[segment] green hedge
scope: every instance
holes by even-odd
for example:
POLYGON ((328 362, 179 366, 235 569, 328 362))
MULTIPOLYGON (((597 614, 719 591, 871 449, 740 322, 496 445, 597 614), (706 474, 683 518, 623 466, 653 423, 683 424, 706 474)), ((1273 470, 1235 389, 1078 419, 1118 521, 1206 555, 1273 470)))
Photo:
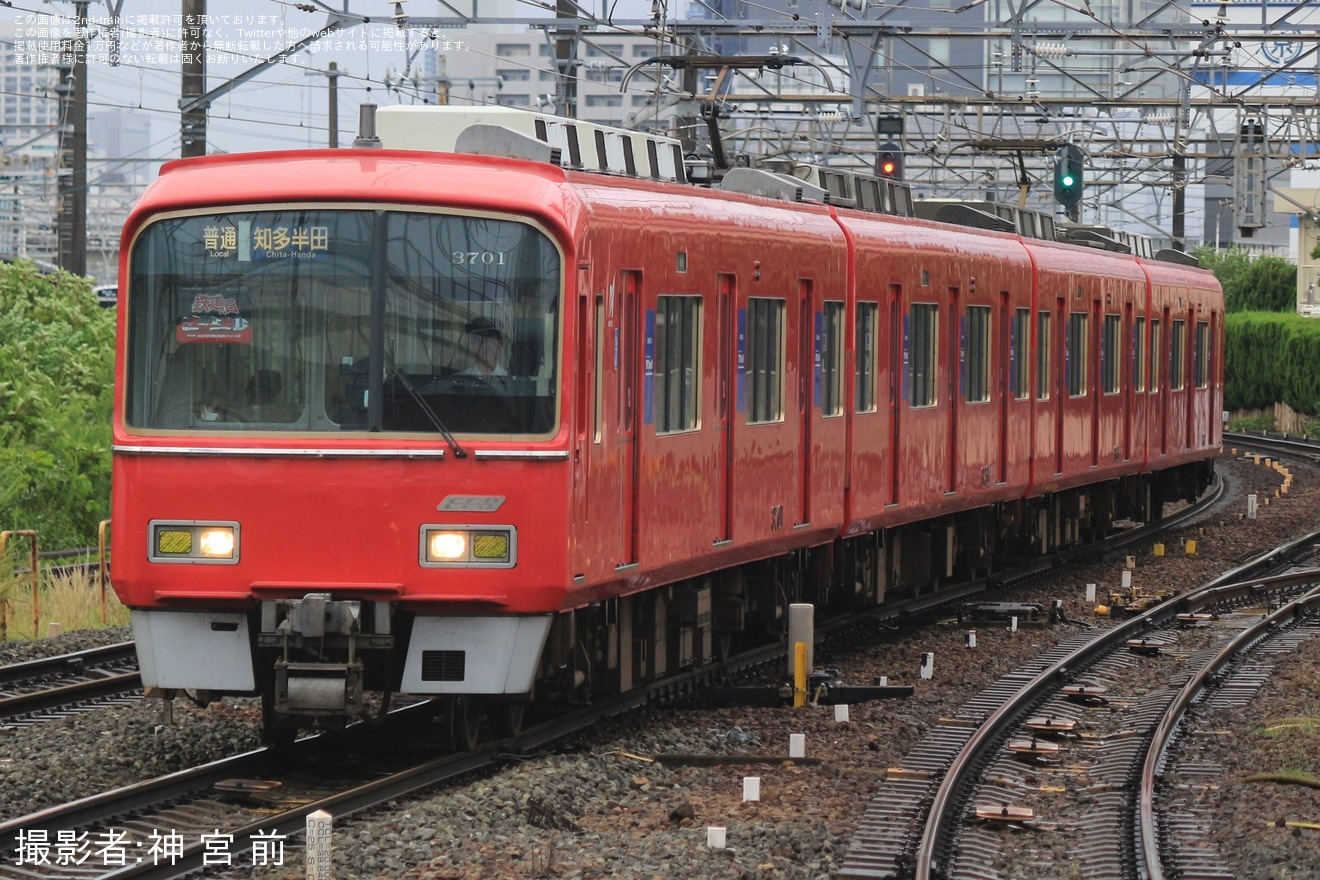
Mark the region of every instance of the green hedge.
POLYGON ((1226 315, 1225 409, 1266 408, 1282 401, 1298 412, 1310 415, 1320 415, 1320 320, 1304 318, 1292 313, 1240 312, 1226 315))
POLYGON ((109 516, 111 420, 114 349, 114 311, 97 306, 87 279, 65 273, 43 275, 31 262, 0 263, 0 529, 37 529, 44 550, 95 545, 98 523, 109 516))

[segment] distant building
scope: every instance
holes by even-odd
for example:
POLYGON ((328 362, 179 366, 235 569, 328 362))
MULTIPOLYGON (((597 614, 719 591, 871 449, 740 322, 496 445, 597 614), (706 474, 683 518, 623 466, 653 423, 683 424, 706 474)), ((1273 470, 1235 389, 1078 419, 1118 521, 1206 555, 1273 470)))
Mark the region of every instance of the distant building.
POLYGON ((27 62, 23 44, 15 41, 16 25, 12 22, 0 22, 0 256, 50 260, 54 241, 52 231, 57 139, 58 105, 54 98, 55 70, 27 62))
MULTIPOLYGON (((542 31, 501 32, 465 30, 448 35, 450 40, 436 42, 434 50, 421 53, 418 65, 424 81, 410 89, 396 89, 400 98, 455 104, 511 106, 553 112, 556 100, 555 48, 542 31)), ((577 90, 577 118, 610 126, 634 122, 655 104, 655 95, 645 87, 656 82, 651 71, 639 72, 626 95, 619 89, 628 68, 656 54, 655 39, 603 33, 585 35, 580 45, 577 90)))
MULTIPOLYGON (((32 51, 40 43, 21 32, 15 22, 0 22, 0 258, 29 258, 40 264, 58 264, 59 254, 55 231, 58 197, 57 172, 60 104, 56 92, 58 70, 32 51)), ((142 187, 154 176, 157 163, 152 161, 151 120, 145 115, 116 107, 89 107, 88 130, 87 271, 90 276, 107 283, 115 281, 121 223, 142 187)))
POLYGON ((1279 188, 1275 190, 1274 210, 1292 215, 1297 234, 1297 312, 1310 317, 1320 317, 1320 260, 1311 254, 1320 248, 1320 186, 1279 188))
POLYGON ((95 170, 93 184, 146 184, 154 175, 154 169, 159 160, 153 161, 151 120, 147 115, 116 107, 94 107, 89 110, 88 130, 89 136, 89 153, 98 164, 95 170))

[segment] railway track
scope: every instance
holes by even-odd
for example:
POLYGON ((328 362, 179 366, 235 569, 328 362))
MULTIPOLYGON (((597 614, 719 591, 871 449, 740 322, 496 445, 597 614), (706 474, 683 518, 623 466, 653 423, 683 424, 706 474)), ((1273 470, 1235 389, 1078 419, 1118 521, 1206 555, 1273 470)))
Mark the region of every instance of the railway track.
POLYGON ((1166 877, 1184 880, 1218 880, 1226 875, 1223 860, 1211 842, 1208 819, 1184 806, 1180 791, 1187 785, 1173 780, 1192 780, 1216 770, 1180 759, 1177 749, 1179 742, 1197 734, 1199 725, 1193 713, 1198 706, 1234 710, 1247 705, 1266 681, 1280 655, 1294 651, 1301 641, 1320 633, 1320 587, 1312 589, 1252 623, 1215 653, 1180 689, 1158 724, 1141 769, 1137 825, 1143 859, 1139 871, 1146 880, 1162 880, 1166 877))
MULTIPOLYGON (((294 760, 303 772, 296 778, 283 779, 277 775, 290 759, 286 752, 277 758, 265 750, 92 798, 0 825, 0 838, 7 846, 43 833, 53 849, 60 833, 95 842, 117 828, 140 846, 126 852, 124 865, 105 866, 112 876, 178 876, 220 857, 213 846, 220 838, 228 842, 224 854, 234 866, 270 845, 273 835, 288 837, 300 834, 307 814, 319 808, 339 815, 365 809, 415 791, 534 752, 550 741, 648 700, 664 700, 699 689, 707 676, 729 674, 729 670, 705 671, 658 685, 649 692, 631 695, 626 704, 590 708, 471 753, 431 756, 414 766, 391 771, 377 765, 370 771, 374 778, 399 777, 388 783, 352 785, 351 791, 335 791, 330 772, 312 773, 317 785, 308 785, 306 770, 318 766, 314 745, 294 760), (176 830, 179 846, 168 859, 150 849, 152 831, 163 832, 176 830), (254 818, 249 806, 261 811, 254 818)), ((945 606, 972 593, 983 585, 921 598, 876 612, 879 619, 945 606)), ((24 865, 19 873, 4 873, 18 866, 18 849, 9 854, 0 876, 47 877, 84 876, 66 866, 24 865)), ((776 646, 742 660, 745 667, 775 663, 782 671, 783 647, 776 646)), ((353 749, 321 746, 322 751, 341 756, 353 749)), ((1182 516, 1194 517, 1201 509, 1189 508, 1182 516)), ((829 637, 829 626, 818 628, 818 635, 829 637)), ((103 858, 93 847, 86 858, 103 858)), ((1056 564, 1048 561, 1039 567, 1046 571, 1056 564)))
POLYGON ((31 880, 94 876, 167 880, 209 867, 233 867, 270 854, 273 845, 302 834, 308 815, 321 809, 338 817, 383 806, 391 801, 534 754, 552 743, 593 727, 603 719, 652 701, 662 702, 696 690, 705 679, 783 659, 781 646, 743 654, 727 667, 679 676, 608 702, 583 707, 537 723, 515 737, 489 743, 469 751, 442 751, 434 745, 410 749, 397 746, 408 730, 429 718, 427 702, 405 707, 378 721, 359 724, 346 731, 306 738, 280 749, 263 748, 0 823, 0 878, 31 880), (90 860, 100 871, 90 872, 84 867, 90 860))
MULTIPOLYGON (((1153 787, 1162 774, 1159 758, 1196 692, 1157 686, 1146 695, 1114 697, 1144 658, 1181 655, 1180 675, 1191 688, 1229 661, 1221 642, 1239 646, 1258 639, 1258 614, 1242 615, 1233 610, 1320 579, 1315 569, 1267 578, 1267 573, 1295 567, 1300 558, 1310 556, 1319 532, 1279 548, 1194 591, 1126 620, 1070 639, 996 683, 939 726, 891 772, 866 815, 838 876, 842 878, 914 877, 923 880, 951 877, 996 878, 1007 860, 1002 827, 1056 829, 1066 824, 1078 835, 1070 857, 1086 865, 1086 876, 1113 878, 1152 877, 1150 861, 1160 859, 1155 811, 1144 803, 1139 817, 1131 794, 1139 785, 1153 787), (1083 804, 1063 819, 1038 816, 1033 802, 1070 789, 1078 792, 1083 804), (1078 769, 1076 754, 1089 751, 1092 763, 1078 769), (1194 627, 1181 645, 1175 627, 1194 627)), ((1186 867, 1209 864, 1189 845, 1186 867)), ((1166 837, 1176 837, 1182 818, 1167 823, 1166 837)), ((1282 616, 1299 617, 1291 604, 1282 616)))
POLYGON ((0 667, 0 729, 29 725, 102 706, 140 699, 140 679, 133 642, 112 645, 0 667))
POLYGON ((1312 463, 1320 463, 1320 444, 1309 438, 1296 438, 1285 435, 1272 436, 1265 434, 1231 433, 1226 432, 1222 435, 1224 447, 1239 447, 1263 450, 1281 455, 1303 459, 1312 463))

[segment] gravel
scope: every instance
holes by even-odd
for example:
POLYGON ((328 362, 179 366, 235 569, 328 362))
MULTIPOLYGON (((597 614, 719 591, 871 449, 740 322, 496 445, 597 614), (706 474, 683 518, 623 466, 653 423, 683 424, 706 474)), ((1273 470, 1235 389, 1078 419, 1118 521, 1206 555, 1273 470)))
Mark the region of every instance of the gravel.
MULTIPOLYGON (((858 822, 886 774, 933 726, 993 681, 1077 630, 1066 625, 1018 630, 978 625, 976 649, 965 649, 965 626, 945 625, 900 630, 881 645, 845 655, 817 653, 817 665, 837 668, 848 684, 870 684, 877 675, 916 688, 912 698, 852 705, 847 723, 835 722, 834 707, 690 709, 654 708, 600 726, 584 738, 462 786, 397 804, 372 815, 335 821, 336 876, 453 880, 484 878, 827 878, 841 865, 858 822), (788 755, 790 734, 803 734, 810 763, 780 761, 696 766, 663 759, 676 754, 788 755), (760 779, 760 801, 743 801, 745 779, 760 779), (933 680, 919 679, 922 654, 935 653, 933 680), (711 827, 725 828, 726 848, 706 845, 711 827)), ((9 817, 256 746, 259 713, 253 701, 232 701, 202 709, 178 703, 175 727, 161 725, 158 703, 147 701, 138 706, 109 709, 14 731, 0 731, 0 819, 9 817)), ((1296 736, 1266 732, 1275 718, 1320 718, 1312 670, 1319 647, 1309 642, 1280 660, 1275 680, 1248 709, 1223 719, 1224 736, 1205 738, 1226 773, 1220 788, 1198 793, 1218 824, 1214 832, 1238 841, 1225 856, 1242 878, 1320 876, 1311 830, 1275 827, 1278 818, 1320 820, 1313 788, 1240 781, 1251 772, 1304 763, 1313 774, 1320 752, 1296 736), (1311 873, 1287 873, 1304 864, 1311 873)), ((1274 499, 1281 477, 1271 469, 1224 457, 1230 487, 1227 507, 1164 541, 1170 553, 1157 559, 1148 546, 1136 550, 1138 583, 1181 588, 1204 582, 1256 550, 1316 528, 1317 475, 1294 465, 1292 492, 1274 499), (1238 520, 1248 492, 1272 498, 1255 523, 1238 520), (1186 537, 1197 540, 1196 556, 1181 551, 1186 537)), ((1118 586, 1121 561, 1067 569, 999 599, 1042 602, 1061 597, 1070 616, 1090 620, 1083 585, 1118 586)), ((70 633, 48 642, 0 650, 0 663, 26 659, 28 651, 67 651, 85 635, 70 633)), ((280 867, 242 869, 237 876, 302 878, 302 854, 291 846, 280 867)), ((86 635, 90 640, 122 641, 122 633, 86 635)))

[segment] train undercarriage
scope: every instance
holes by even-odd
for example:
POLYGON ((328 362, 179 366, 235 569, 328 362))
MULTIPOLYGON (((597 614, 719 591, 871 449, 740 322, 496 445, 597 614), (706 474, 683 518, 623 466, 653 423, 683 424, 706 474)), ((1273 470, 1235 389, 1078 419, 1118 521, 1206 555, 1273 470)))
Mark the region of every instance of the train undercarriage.
MULTIPOLYGON (((833 610, 862 609, 984 578, 1022 560, 1056 554, 1102 539, 1125 524, 1160 520, 1165 503, 1195 499, 1212 480, 1212 462, 1198 462, 1163 471, 1055 492, 842 539, 531 621, 506 644, 509 653, 527 655, 528 680, 507 679, 468 693, 452 692, 476 675, 469 664, 486 663, 506 649, 479 652, 425 647, 419 644, 437 619, 384 602, 336 600, 327 594, 264 601, 249 622, 255 629, 255 689, 262 694, 265 731, 269 741, 289 740, 302 727, 335 727, 388 709, 390 692, 430 694, 457 746, 471 748, 487 733, 498 737, 516 734, 530 701, 572 704, 626 691, 678 671, 703 666, 744 646, 783 640, 791 603, 809 603, 833 610)), ((203 690, 194 697, 204 703, 213 697, 203 690)))

